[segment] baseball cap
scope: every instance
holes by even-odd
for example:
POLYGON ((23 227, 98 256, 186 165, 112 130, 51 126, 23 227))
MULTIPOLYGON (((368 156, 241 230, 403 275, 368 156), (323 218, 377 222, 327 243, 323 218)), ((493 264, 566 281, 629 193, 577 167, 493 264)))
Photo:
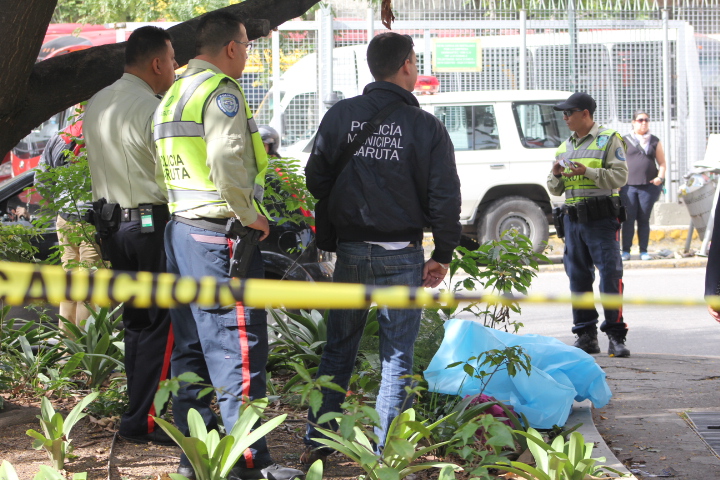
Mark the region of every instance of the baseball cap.
POLYGON ((567 100, 554 106, 554 110, 558 111, 574 109, 588 110, 592 115, 596 109, 596 102, 589 94, 582 92, 575 92, 567 100))

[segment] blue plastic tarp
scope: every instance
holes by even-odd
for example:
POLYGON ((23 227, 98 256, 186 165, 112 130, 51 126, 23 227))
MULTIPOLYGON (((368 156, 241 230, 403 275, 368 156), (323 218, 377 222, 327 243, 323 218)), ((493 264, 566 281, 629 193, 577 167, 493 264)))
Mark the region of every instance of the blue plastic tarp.
MULTIPOLYGON (((577 348, 565 344, 556 339, 539 335, 517 335, 493 329, 471 320, 452 319, 445 323, 445 335, 441 345, 424 374, 431 391, 447 394, 465 396, 482 392, 514 407, 516 411, 525 415, 531 427, 545 429, 564 425, 570 413, 573 400, 582 401, 589 398, 597 409, 606 405, 612 396, 603 371, 592 356, 577 348), (484 352, 491 350, 501 350, 510 346, 520 346, 531 359, 531 375, 520 370, 515 377, 510 377, 504 368, 492 376, 483 392, 481 380, 467 375, 461 365, 447 369, 448 364, 465 361, 474 356, 484 359, 484 352)), ((492 368, 485 366, 483 370, 490 372, 492 368)))

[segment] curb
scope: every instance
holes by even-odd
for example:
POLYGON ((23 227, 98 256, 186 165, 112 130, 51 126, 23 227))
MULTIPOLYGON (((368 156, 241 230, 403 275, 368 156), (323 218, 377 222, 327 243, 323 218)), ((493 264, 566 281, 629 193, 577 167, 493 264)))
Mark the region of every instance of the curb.
MULTIPOLYGON (((662 259, 657 259, 649 261, 635 260, 623 261, 623 270, 638 269, 680 268, 705 268, 707 264, 707 257, 702 257, 696 256, 694 257, 662 259)), ((540 270, 552 272, 559 271, 564 271, 563 260, 563 255, 553 255, 548 257, 552 264, 544 264, 540 265, 540 270)))
POLYGON ((583 424, 576 430, 583 435, 585 442, 593 442, 595 445, 593 452, 592 458, 605 457, 604 465, 624 473, 626 476, 621 478, 633 480, 638 480, 615 456, 611 449, 607 445, 595 426, 592 415, 592 404, 590 400, 579 402, 575 401, 572 407, 572 411, 565 425, 571 427, 579 423, 583 424))

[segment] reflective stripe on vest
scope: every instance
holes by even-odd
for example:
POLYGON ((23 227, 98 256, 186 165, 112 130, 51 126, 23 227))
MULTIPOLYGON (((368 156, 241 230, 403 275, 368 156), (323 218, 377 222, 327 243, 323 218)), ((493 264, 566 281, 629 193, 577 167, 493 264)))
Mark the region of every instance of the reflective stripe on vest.
MULTIPOLYGON (((604 168, 608 148, 614 135, 619 135, 616 131, 600 126, 596 137, 586 147, 584 142, 575 148, 572 143, 572 137, 562 143, 556 152, 555 157, 579 163, 589 168, 604 168), (601 142, 602 146, 598 145, 598 140, 606 136, 606 141, 601 142)), ((589 179, 583 175, 578 175, 571 177, 562 177, 565 188, 565 204, 576 203, 584 198, 608 196, 616 196, 620 193, 618 189, 604 189, 598 188, 594 181, 589 179)), ((570 172, 569 168, 564 171, 570 172)))
POLYGON ((209 178, 210 170, 206 163, 207 157, 207 146, 204 139, 203 115, 206 102, 225 79, 234 82, 240 91, 250 134, 258 173, 254 180, 253 194, 256 208, 260 213, 267 214, 261 204, 264 191, 265 178, 268 162, 264 146, 241 87, 234 79, 209 69, 178 79, 165 95, 153 118, 153 133, 159 157, 165 173, 165 180, 168 192, 170 213, 174 213, 211 205, 228 205, 209 178))

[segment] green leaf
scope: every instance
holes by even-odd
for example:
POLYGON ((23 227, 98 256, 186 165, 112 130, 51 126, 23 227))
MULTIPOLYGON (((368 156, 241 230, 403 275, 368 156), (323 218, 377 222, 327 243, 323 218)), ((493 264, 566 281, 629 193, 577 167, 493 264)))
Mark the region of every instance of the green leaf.
POLYGON ((438 477, 438 480, 455 480, 455 470, 452 465, 447 465, 443 467, 442 468, 438 477))
POLYGON ((375 470, 376 477, 380 480, 399 480, 399 472, 392 468, 385 466, 383 466, 375 470))
POLYGON ((187 422, 189 430, 189 435, 200 440, 201 442, 205 442, 206 438, 208 434, 206 426, 204 420, 200 414, 195 408, 191 408, 188 413, 187 418, 187 422))
POLYGON ((3 460, 0 466, 0 480, 20 480, 14 468, 7 460, 3 460))
POLYGON ((200 383, 204 381, 204 379, 198 375, 192 372, 184 372, 177 376, 178 380, 182 382, 193 383, 200 383))
POLYGON ((311 465, 306 474, 305 480, 322 480, 323 476, 323 464, 322 460, 318 459, 311 465))
POLYGON ((154 421, 172 438, 175 443, 182 447, 183 439, 185 439, 184 435, 174 426, 168 422, 162 419, 157 417, 153 417, 154 421))
POLYGON ((200 399, 214 392, 215 391, 214 387, 208 387, 203 389, 197 394, 197 398, 200 399))
POLYGON ((72 429, 77 422, 86 415, 82 413, 83 409, 98 397, 99 392, 93 392, 88 395, 76 405, 65 420, 62 430, 63 434, 69 439, 69 435, 72 429))

